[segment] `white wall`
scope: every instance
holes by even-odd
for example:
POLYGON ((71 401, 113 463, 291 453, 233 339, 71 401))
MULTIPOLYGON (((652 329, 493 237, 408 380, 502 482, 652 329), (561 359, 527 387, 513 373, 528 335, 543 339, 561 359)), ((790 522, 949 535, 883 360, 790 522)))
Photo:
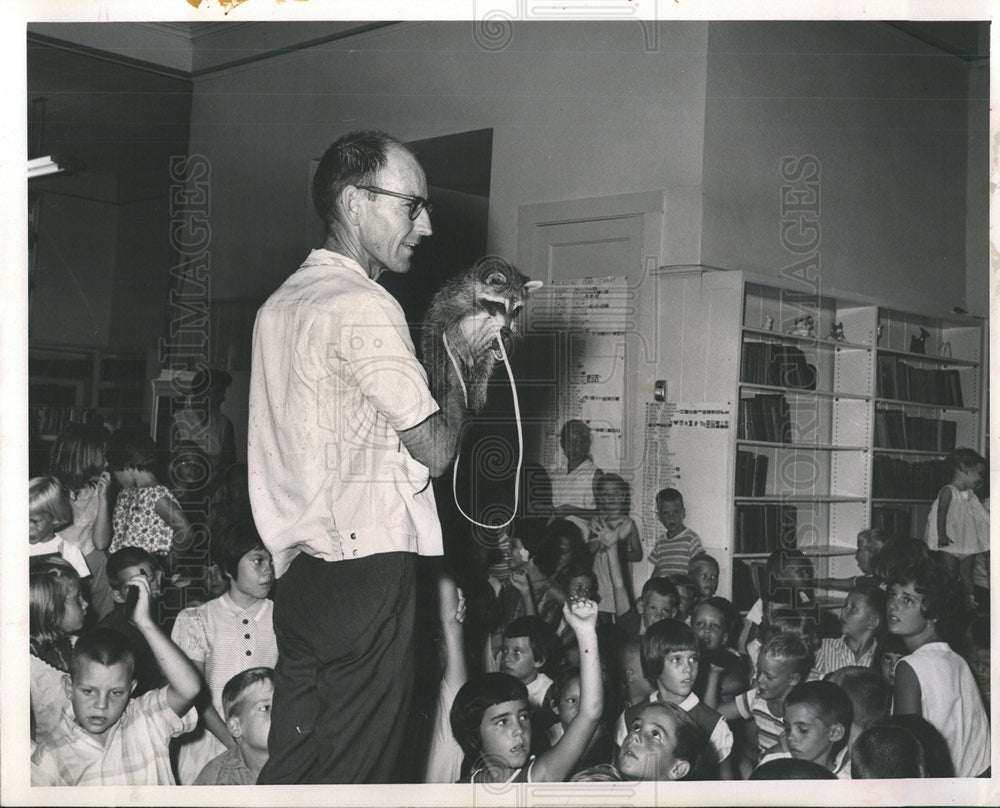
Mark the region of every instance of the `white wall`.
MULTIPOLYGON (((709 28, 708 81, 705 145, 704 263, 720 267, 748 269, 773 274, 796 259, 782 247, 779 231, 780 157, 813 153, 821 163, 820 282, 825 286, 866 293, 903 307, 945 312, 966 304, 967 119, 967 64, 884 26, 859 23, 712 23, 709 28)), ((968 212, 985 226, 987 203, 984 187, 978 186, 968 212)), ((985 280, 986 264, 978 260, 972 270, 985 280)))

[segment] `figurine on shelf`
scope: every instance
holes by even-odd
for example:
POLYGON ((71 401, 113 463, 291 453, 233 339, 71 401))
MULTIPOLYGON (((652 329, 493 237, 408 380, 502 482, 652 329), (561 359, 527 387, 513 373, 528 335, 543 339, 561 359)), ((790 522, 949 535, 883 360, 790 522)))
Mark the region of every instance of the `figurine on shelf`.
POLYGON ((762 327, 764 331, 773 331, 774 319, 771 315, 765 315, 763 323, 763 327, 762 327))
POLYGON ((785 333, 789 335, 794 336, 815 337, 815 319, 810 315, 806 314, 798 317, 793 321, 793 327, 785 333))
POLYGON ((844 328, 842 322, 838 322, 831 325, 831 329, 827 339, 839 342, 846 343, 846 338, 844 328))
POLYGON ((910 350, 911 353, 922 354, 926 354, 926 342, 929 336, 929 332, 921 326, 919 329, 920 331, 920 335, 911 337, 910 350))
POLYGON ((952 358, 952 349, 950 341, 942 341, 940 345, 938 353, 940 357, 949 359, 952 358))

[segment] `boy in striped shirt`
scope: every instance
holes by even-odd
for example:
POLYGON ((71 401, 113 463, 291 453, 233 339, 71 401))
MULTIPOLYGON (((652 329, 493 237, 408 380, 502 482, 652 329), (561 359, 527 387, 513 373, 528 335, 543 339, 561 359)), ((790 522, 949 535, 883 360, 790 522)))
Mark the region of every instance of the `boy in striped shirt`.
POLYGON ((656 494, 657 515, 666 532, 658 538, 649 556, 649 560, 654 569, 652 577, 667 577, 673 574, 687 574, 690 562, 696 556, 704 552, 700 537, 683 523, 686 515, 682 493, 673 488, 664 488, 656 494))

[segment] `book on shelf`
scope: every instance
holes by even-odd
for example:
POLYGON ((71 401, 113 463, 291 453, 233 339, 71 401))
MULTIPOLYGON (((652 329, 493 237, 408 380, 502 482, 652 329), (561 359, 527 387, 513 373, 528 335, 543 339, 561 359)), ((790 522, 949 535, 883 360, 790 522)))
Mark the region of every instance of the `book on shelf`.
POLYGON ((747 440, 782 443, 791 443, 791 420, 789 404, 782 393, 766 393, 740 399, 738 417, 738 438, 747 440))
POLYGON ((920 367, 899 357, 882 355, 878 357, 876 365, 876 397, 937 405, 960 407, 964 406, 960 370, 952 368, 926 368, 920 367))
POLYGON ((902 449, 945 452, 955 449, 957 434, 957 421, 909 415, 901 409, 881 408, 875 411, 875 448, 902 449))
POLYGON ((908 460, 887 455, 876 455, 873 459, 873 475, 872 496, 876 498, 901 499, 922 499, 930 501, 934 499, 943 484, 943 471, 944 465, 942 460, 908 460))
POLYGON ((735 525, 735 553, 770 553, 779 549, 789 549, 796 546, 797 519, 797 510, 794 506, 777 503, 747 504, 736 504, 735 525))
POLYGON ((816 367, 806 362, 805 354, 798 347, 768 342, 754 341, 743 341, 741 355, 742 381, 753 384, 812 390, 816 388, 816 367))
POLYGON ((906 538, 913 537, 912 526, 912 514, 908 508, 896 508, 881 506, 873 509, 872 516, 872 526, 878 528, 885 538, 906 538))
POLYGON ((767 455, 738 450, 736 460, 736 479, 735 484, 736 496, 744 497, 753 496, 765 496, 767 474, 769 459, 767 455))

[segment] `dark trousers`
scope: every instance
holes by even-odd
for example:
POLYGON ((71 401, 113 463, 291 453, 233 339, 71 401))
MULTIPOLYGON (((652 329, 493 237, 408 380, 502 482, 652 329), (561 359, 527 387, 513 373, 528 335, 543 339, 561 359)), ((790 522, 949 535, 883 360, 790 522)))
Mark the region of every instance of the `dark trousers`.
POLYGON ((331 783, 391 783, 409 711, 414 671, 415 554, 391 552, 354 560, 328 563, 301 552, 278 582, 273 617, 279 655, 276 667, 268 759, 258 779, 259 784, 331 783))

